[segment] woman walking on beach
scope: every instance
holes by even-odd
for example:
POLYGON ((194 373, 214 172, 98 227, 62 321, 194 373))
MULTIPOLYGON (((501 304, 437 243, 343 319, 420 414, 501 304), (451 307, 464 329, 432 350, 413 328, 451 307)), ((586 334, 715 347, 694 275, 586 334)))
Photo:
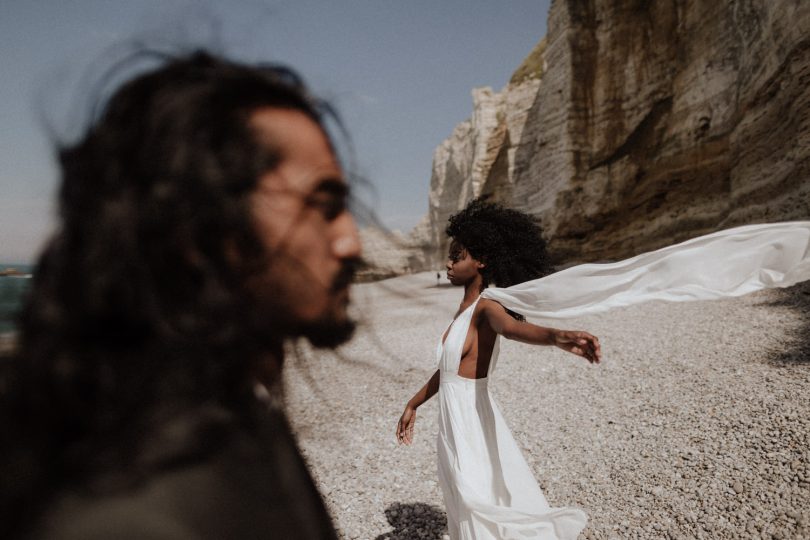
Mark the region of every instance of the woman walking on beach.
POLYGON ((614 263, 580 265, 549 275, 544 244, 529 216, 475 199, 463 210, 451 217, 447 232, 452 239, 447 267, 449 281, 466 289, 455 319, 443 334, 437 350, 439 369, 408 403, 397 425, 397 439, 404 444, 412 443, 416 408, 439 393, 438 471, 448 516, 448 528, 452 539, 574 539, 585 526, 586 517, 579 509, 550 508, 487 389, 488 376, 493 372, 498 354, 498 335, 533 344, 554 345, 597 364, 601 358, 598 339, 585 332, 555 330, 526 323, 523 317, 561 319, 584 316, 654 300, 675 302, 705 300, 739 296, 767 288, 786 287, 810 279, 810 221, 747 225, 708 234, 614 263))
POLYGON ((463 210, 451 217, 447 232, 452 239, 447 266, 448 278, 453 285, 464 287, 464 295, 455 318, 443 335, 437 349, 439 368, 407 404, 397 426, 397 439, 404 444, 412 443, 416 409, 435 394, 439 393, 438 471, 446 507, 450 537, 454 539, 496 539, 507 538, 574 539, 585 526, 586 516, 582 511, 570 508, 550 508, 488 390, 487 381, 495 366, 498 354, 498 336, 536 345, 553 345, 597 364, 601 358, 599 340, 587 332, 555 330, 527 323, 522 316, 480 295, 491 284, 504 288, 550 273, 545 247, 538 228, 527 215, 476 199, 463 210))

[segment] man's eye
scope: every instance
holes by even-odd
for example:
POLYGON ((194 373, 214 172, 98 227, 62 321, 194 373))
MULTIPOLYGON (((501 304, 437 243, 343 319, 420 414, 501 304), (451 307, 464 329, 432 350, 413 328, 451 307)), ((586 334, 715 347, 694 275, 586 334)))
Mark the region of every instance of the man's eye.
POLYGON ((307 205, 312 208, 321 213, 325 220, 330 221, 334 220, 346 211, 346 200, 342 197, 325 194, 315 194, 307 199, 307 205))

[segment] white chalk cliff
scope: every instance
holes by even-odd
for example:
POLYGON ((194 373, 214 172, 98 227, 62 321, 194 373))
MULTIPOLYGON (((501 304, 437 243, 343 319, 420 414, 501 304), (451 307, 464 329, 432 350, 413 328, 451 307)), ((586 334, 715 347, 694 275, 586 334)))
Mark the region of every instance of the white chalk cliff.
POLYGON ((634 0, 555 0, 550 9, 547 37, 532 51, 500 93, 484 88, 473 90, 473 113, 435 150, 429 200, 427 266, 440 264, 448 244, 443 234, 448 216, 482 193, 536 217, 542 226, 553 255, 562 262, 621 258, 717 229, 745 223, 810 218, 810 3, 790 0, 673 0, 662 2, 638 2, 634 0))

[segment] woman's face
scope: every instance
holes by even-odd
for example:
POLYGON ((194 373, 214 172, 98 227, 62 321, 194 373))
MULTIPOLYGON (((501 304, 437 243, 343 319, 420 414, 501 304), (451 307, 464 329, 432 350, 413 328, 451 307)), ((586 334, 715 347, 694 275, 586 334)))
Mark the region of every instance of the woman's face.
POLYGON ((485 266, 481 262, 475 259, 469 254, 468 250, 455 240, 450 245, 446 267, 448 280, 454 285, 465 285, 469 283, 480 276, 479 269, 485 266))

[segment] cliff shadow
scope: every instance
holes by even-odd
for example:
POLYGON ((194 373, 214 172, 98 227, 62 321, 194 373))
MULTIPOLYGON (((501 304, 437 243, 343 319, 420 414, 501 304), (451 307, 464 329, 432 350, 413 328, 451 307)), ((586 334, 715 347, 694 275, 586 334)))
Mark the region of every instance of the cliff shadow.
POLYGON ((810 365, 810 280, 779 291, 780 298, 764 305, 775 307, 785 307, 797 313, 800 319, 800 325, 788 333, 788 338, 784 344, 784 350, 776 353, 769 361, 778 366, 795 365, 810 365))
POLYGON ((377 536, 374 540, 441 540, 443 535, 447 533, 447 521, 445 513, 436 507, 425 503, 415 502, 417 503, 393 503, 385 509, 385 517, 394 530, 377 536))

